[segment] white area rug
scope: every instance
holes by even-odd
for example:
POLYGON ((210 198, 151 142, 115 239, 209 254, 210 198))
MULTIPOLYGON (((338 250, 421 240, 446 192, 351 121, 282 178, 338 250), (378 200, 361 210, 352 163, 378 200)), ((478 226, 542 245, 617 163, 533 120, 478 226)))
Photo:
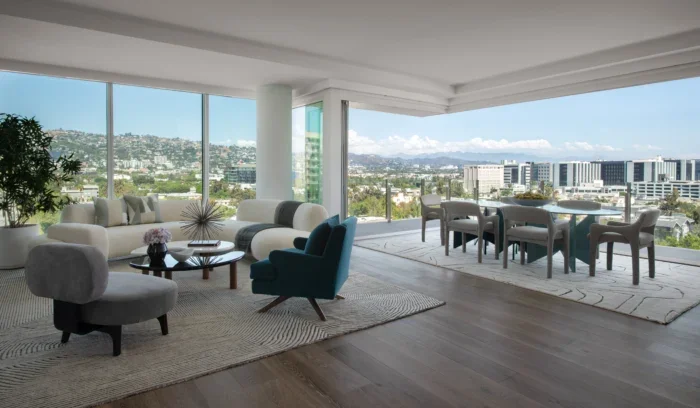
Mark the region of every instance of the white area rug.
MULTIPOLYGON (((441 301, 385 283, 353 270, 341 293, 346 300, 318 301, 327 318, 326 322, 320 321, 306 299, 291 299, 264 314, 255 313, 275 297, 251 294, 248 262, 242 261, 239 265, 239 290, 228 290, 228 267, 213 271, 209 280, 201 280, 201 271, 174 273, 174 279, 179 285, 179 297, 176 308, 168 315, 169 335, 162 337, 157 320, 124 327, 122 356, 111 357, 111 339, 104 333, 92 333, 84 336, 72 335, 68 344, 60 344, 61 333, 52 326, 52 301, 33 296, 27 289, 22 270, 0 272, 0 407, 79 407, 100 404, 141 392, 186 380, 350 332, 368 328, 442 305, 441 301)), ((111 270, 129 271, 129 266, 122 262, 111 270)))
POLYGON ((597 266, 595 277, 589 277, 588 266, 577 259, 577 273, 564 274, 562 254, 555 254, 553 265, 553 279, 546 279, 546 257, 530 264, 520 265, 518 253, 514 262, 511 257, 508 269, 503 269, 501 260, 495 261, 491 245, 480 266, 477 262, 477 250, 472 241, 467 244, 467 253, 462 253, 461 248, 451 249, 449 257, 444 255, 444 246, 440 246, 439 231, 429 229, 426 233, 426 242, 422 244, 419 231, 372 238, 357 238, 354 245, 462 272, 468 274, 505 283, 664 324, 668 324, 682 314, 700 303, 700 268, 696 267, 656 261, 656 278, 648 278, 648 261, 640 258, 640 282, 638 286, 632 285, 632 270, 631 257, 614 255, 613 270, 607 272, 605 264, 605 253, 601 253, 597 266))

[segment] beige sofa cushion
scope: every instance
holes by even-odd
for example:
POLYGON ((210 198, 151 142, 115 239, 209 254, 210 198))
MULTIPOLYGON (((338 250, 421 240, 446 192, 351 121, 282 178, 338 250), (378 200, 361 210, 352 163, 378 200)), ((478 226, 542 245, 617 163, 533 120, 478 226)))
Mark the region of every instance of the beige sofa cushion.
POLYGON ((321 205, 309 203, 303 203, 296 210, 293 221, 293 226, 295 230, 299 230, 311 232, 322 222, 329 218, 327 210, 321 205))
POLYGON ((254 199, 250 200, 245 200, 240 202, 237 211, 236 219, 240 221, 245 221, 261 223, 274 223, 276 210, 281 200, 267 199, 254 199))
MULTIPOLYGON (((46 236, 48 239, 77 244, 96 246, 106 257, 110 251, 110 243, 106 231, 110 229, 95 225, 89 225, 77 223, 62 223, 51 225, 46 232, 46 236)), ((116 228, 124 228, 122 227, 113 227, 116 228)))
POLYGON ((162 222, 162 219, 159 218, 160 214, 159 204, 157 196, 145 196, 147 197, 125 195, 123 198, 126 202, 128 210, 129 225, 149 224, 162 222))
POLYGON ((160 211, 161 217, 163 222, 180 221, 184 219, 181 215, 185 208, 192 203, 197 203, 197 201, 189 200, 159 200, 160 211))
POLYGON ((109 200, 102 198, 96 198, 94 202, 96 224, 105 227, 109 227, 128 224, 127 215, 126 202, 122 199, 109 200))

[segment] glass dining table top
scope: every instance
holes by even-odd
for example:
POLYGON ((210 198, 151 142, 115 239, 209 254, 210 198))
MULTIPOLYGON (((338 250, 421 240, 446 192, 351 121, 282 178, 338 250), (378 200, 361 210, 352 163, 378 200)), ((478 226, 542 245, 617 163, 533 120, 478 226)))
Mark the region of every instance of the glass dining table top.
POLYGON ((550 204, 540 207, 554 214, 582 215, 595 216, 618 216, 623 214, 623 212, 619 210, 609 209, 577 209, 566 207, 559 206, 559 205, 550 204))
MULTIPOLYGON (((563 207, 555 204, 550 204, 540 207, 554 214, 582 215, 601 216, 618 216, 623 214, 623 212, 619 210, 609 209, 576 209, 567 207, 563 207)), ((457 201, 475 203, 483 207, 490 208, 499 208, 514 205, 514 204, 491 200, 458 199, 452 199, 452 201, 457 201)))

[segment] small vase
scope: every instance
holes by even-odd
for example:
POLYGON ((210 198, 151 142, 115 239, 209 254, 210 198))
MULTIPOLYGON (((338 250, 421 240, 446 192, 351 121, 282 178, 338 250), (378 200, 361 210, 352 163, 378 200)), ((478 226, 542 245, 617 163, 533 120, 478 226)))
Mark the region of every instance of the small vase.
POLYGON ((151 263, 155 265, 164 264, 164 259, 168 251, 167 246, 164 242, 159 244, 149 244, 147 249, 147 253, 151 261, 151 263))

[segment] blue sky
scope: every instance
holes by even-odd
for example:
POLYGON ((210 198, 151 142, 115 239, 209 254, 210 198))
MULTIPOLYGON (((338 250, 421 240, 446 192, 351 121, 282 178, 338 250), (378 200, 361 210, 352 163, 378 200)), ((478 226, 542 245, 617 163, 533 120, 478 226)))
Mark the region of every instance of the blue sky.
MULTIPOLYGON (((642 158, 657 155, 700 158, 700 77, 657 84, 587 94, 424 118, 352 109, 350 117, 350 151, 355 153, 398 154, 414 154, 462 151, 479 152, 520 152, 561 157, 579 154, 609 158, 642 158)), ((105 133, 105 83, 82 81, 0 72, 0 112, 37 116, 46 129, 62 128, 105 133)), ((127 132, 199 140, 201 132, 201 97, 197 94, 115 85, 114 90, 115 135, 127 132)), ((255 140, 255 101, 211 96, 210 101, 210 140, 218 144, 251 143, 255 140)))

